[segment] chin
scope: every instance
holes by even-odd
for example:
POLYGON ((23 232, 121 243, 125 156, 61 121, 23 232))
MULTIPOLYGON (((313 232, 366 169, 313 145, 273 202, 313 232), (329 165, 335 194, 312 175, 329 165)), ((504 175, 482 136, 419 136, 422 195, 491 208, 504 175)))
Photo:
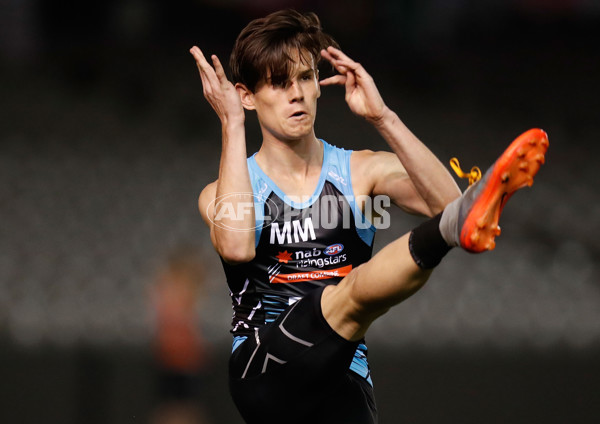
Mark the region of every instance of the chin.
POLYGON ((312 136, 313 132, 312 126, 311 128, 303 129, 296 129, 289 131, 286 132, 283 138, 290 141, 301 140, 309 137, 312 136))

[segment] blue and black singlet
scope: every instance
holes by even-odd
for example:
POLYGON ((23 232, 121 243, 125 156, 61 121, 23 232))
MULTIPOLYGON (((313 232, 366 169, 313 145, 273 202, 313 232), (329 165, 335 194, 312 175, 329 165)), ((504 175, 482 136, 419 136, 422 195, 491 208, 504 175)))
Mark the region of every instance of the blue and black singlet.
MULTIPOLYGON (((259 167, 254 155, 247 160, 254 195, 256 255, 252 261, 237 265, 230 265, 222 261, 231 295, 233 310, 232 333, 234 337, 234 348, 257 328, 275 320, 282 311, 315 288, 337 283, 353 269, 371 259, 375 228, 363 215, 356 201, 351 183, 350 164, 351 151, 335 147, 323 141, 324 150, 323 163, 319 180, 313 195, 301 203, 291 201, 259 167)), ((366 359, 366 345, 359 344, 351 369, 370 381, 366 359)))

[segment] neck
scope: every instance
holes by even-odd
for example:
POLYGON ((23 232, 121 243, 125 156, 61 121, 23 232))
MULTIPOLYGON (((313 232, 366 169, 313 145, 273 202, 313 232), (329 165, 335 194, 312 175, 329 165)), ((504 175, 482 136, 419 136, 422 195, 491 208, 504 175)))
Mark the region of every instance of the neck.
POLYGON ((310 138, 288 141, 284 141, 272 139, 264 139, 261 147, 255 158, 262 169, 269 170, 275 174, 302 177, 309 174, 311 169, 317 168, 320 170, 323 159, 323 144, 313 134, 310 138))

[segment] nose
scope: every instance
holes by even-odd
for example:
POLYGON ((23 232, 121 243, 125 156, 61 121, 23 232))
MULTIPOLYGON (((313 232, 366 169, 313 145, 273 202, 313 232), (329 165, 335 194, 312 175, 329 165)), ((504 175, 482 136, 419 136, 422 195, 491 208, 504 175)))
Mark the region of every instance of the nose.
POLYGON ((304 99, 303 91, 301 85, 297 82, 299 81, 292 81, 289 86, 288 89, 288 94, 290 101, 290 102, 294 102, 301 101, 304 99))

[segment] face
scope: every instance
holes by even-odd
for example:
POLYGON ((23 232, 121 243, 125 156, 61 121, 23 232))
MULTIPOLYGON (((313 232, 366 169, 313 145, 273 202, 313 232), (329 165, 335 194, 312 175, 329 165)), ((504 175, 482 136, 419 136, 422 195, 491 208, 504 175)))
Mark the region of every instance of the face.
POLYGON ((299 60, 299 54, 294 55, 294 65, 288 80, 280 84, 273 84, 268 76, 266 81, 259 84, 253 94, 246 90, 242 95, 242 102, 247 109, 256 110, 264 138, 271 137, 283 141, 301 140, 307 138, 314 138, 314 125, 317 107, 317 100, 320 95, 320 88, 318 80, 318 73, 313 58, 306 64, 299 60))

